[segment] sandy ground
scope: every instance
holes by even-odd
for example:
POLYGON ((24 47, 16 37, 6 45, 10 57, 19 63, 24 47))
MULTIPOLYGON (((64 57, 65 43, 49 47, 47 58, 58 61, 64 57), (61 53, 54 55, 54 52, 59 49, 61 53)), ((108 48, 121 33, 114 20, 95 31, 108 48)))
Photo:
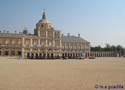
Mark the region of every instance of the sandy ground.
MULTIPOLYGON (((97 85, 107 85, 105 86, 112 85, 123 85, 125 86, 125 58, 99 58, 92 60, 94 59, 88 60, 90 59, 80 60, 21 60, 17 59, 14 57, 0 57, 0 90, 109 90, 110 89, 94 88, 97 85)), ((114 90, 125 90, 125 88, 123 89, 115 89, 114 90)))

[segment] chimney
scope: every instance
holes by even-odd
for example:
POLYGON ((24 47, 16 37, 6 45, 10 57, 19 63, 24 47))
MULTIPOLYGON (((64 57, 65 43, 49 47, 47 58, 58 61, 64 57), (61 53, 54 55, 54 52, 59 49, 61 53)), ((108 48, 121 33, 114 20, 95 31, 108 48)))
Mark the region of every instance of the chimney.
POLYGON ((5 31, 7 30, 3 30, 3 33, 7 32, 5 31))
POLYGON ((60 35, 63 37, 64 35, 65 34, 60 35))
POLYGON ((70 33, 68 33, 67 36, 70 36, 70 33))
POLYGON ((79 39, 80 38, 80 34, 78 34, 79 39))
POLYGON ((15 29, 15 35, 17 33, 15 29))
POLYGON ((6 32, 9 33, 9 31, 6 32))

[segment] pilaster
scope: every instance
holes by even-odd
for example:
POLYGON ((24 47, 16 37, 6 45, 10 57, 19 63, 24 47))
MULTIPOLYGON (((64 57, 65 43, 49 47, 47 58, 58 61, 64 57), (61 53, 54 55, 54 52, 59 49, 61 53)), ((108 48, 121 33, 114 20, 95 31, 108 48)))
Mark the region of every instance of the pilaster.
POLYGON ((25 47, 25 40, 23 36, 22 39, 22 46, 25 47))
POLYGON ((32 38, 31 37, 30 41, 30 45, 32 48, 33 44, 32 42, 33 42, 32 38))

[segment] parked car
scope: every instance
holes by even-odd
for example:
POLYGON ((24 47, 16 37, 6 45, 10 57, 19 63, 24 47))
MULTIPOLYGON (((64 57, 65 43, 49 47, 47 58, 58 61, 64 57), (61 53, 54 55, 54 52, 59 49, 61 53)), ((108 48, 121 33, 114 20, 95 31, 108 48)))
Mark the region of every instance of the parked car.
POLYGON ((61 57, 64 59, 68 59, 68 57, 61 57))
POLYGON ((89 59, 95 59, 95 56, 89 56, 89 59))
POLYGON ((86 58, 82 56, 80 57, 78 58, 80 59, 84 59, 86 58))

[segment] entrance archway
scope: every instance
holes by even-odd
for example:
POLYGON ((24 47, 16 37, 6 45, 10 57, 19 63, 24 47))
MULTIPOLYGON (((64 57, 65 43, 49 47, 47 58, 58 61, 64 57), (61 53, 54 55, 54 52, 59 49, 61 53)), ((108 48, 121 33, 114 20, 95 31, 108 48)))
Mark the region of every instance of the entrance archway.
POLYGON ((27 58, 30 58, 30 53, 27 53, 27 58))
POLYGON ((54 59, 53 54, 52 52, 51 55, 51 59, 54 59))
POLYGON ((8 56, 9 52, 8 54, 8 51, 5 51, 5 55, 8 56))
POLYGON ((45 59, 46 55, 47 54, 43 53, 43 59, 45 59))
POLYGON ((31 54, 31 59, 35 58, 34 57, 34 54, 32 52, 31 54))
POLYGON ((36 59, 38 59, 38 53, 36 53, 35 56, 36 59))
POLYGON ((42 59, 42 54, 40 52, 39 57, 39 59, 42 59))

